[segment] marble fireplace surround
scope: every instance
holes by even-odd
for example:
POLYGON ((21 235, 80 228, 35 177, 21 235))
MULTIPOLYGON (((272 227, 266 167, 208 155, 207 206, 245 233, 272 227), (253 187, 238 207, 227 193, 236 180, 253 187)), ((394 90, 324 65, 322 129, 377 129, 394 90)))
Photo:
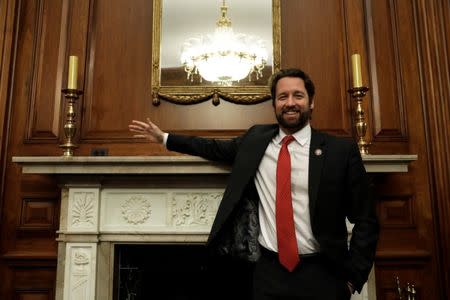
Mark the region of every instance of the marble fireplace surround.
MULTIPOLYGON (((182 244, 205 243, 223 192, 229 168, 195 157, 182 156, 160 157, 123 157, 102 157, 13 157, 13 161, 21 165, 23 174, 50 174, 58 177, 61 187, 61 202, 60 225, 58 232, 58 249, 56 299, 72 300, 87 299, 113 299, 114 244, 182 244)), ((367 172, 374 173, 407 172, 409 163, 417 159, 417 155, 364 155, 363 159, 367 172)), ((370 275, 369 281, 360 295, 354 295, 352 299, 376 300, 374 274, 370 275)))

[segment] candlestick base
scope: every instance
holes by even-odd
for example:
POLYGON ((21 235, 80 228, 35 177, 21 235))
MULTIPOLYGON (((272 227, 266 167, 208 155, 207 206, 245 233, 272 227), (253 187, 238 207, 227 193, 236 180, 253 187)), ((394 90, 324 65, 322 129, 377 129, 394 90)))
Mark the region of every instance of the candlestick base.
POLYGON ((65 140, 63 144, 59 145, 63 150, 63 157, 72 157, 74 153, 74 149, 78 147, 74 141, 74 139, 76 132, 76 115, 74 106, 76 101, 83 92, 81 90, 73 89, 63 89, 62 91, 64 95, 68 102, 66 114, 66 122, 64 128, 65 140))
POLYGON ((367 129, 367 124, 365 121, 365 113, 362 104, 363 98, 369 90, 369 88, 363 86, 361 87, 354 87, 348 90, 348 91, 352 97, 356 102, 355 116, 354 121, 356 132, 358 140, 358 144, 359 150, 362 155, 366 155, 369 154, 369 147, 371 143, 365 140, 366 133, 367 129))

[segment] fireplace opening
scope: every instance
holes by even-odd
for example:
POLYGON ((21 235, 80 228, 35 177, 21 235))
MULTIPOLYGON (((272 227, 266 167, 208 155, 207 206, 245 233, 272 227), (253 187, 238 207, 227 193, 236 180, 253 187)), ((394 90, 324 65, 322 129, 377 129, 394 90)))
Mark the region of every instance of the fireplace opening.
POLYGON ((113 300, 146 300, 151 299, 166 300, 247 299, 251 298, 251 266, 225 258, 210 258, 204 245, 154 245, 120 245, 115 245, 114 285, 113 300))

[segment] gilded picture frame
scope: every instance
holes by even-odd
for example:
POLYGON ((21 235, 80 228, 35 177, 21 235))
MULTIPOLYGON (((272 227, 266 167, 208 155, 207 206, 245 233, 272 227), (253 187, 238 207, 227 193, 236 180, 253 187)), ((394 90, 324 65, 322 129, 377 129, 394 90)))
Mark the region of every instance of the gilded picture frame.
MULTIPOLYGON (((232 103, 248 105, 260 103, 271 99, 269 88, 267 84, 259 85, 232 86, 212 85, 205 86, 201 85, 164 85, 161 81, 161 40, 163 7, 162 0, 153 0, 152 60, 152 73, 151 82, 152 104, 158 106, 161 102, 161 100, 176 104, 185 105, 195 104, 210 100, 215 105, 219 105, 221 100, 227 101, 232 103)), ((272 50, 272 73, 280 70, 281 50, 281 24, 280 0, 272 0, 272 50)))

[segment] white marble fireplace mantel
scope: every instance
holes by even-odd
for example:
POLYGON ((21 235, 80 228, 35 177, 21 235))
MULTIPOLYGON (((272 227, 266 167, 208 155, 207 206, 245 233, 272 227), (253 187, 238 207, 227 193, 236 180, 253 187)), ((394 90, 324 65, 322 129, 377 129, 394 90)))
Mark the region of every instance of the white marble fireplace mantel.
MULTIPOLYGON (((72 300, 89 299, 112 299, 113 287, 114 253, 114 245, 121 243, 205 243, 225 187, 229 167, 196 157, 180 156, 140 157, 136 156, 72 157, 36 156, 13 157, 13 161, 21 165, 23 174, 47 174, 57 176, 61 184, 61 202, 60 225, 58 232, 58 257, 56 299, 72 300)), ((364 155, 363 160, 368 173, 408 172, 408 164, 417 159, 417 155, 364 155)), ((371 300, 375 299, 374 276, 370 277, 368 287, 363 288, 363 293, 351 299, 371 300)))
MULTIPOLYGON (((18 156, 11 159, 22 166, 22 173, 43 174, 223 174, 229 172, 229 167, 197 157, 187 156, 75 156, 71 157, 41 156, 18 156)), ((374 173, 408 172, 408 164, 417 159, 417 155, 363 155, 364 164, 367 172, 374 173)))

